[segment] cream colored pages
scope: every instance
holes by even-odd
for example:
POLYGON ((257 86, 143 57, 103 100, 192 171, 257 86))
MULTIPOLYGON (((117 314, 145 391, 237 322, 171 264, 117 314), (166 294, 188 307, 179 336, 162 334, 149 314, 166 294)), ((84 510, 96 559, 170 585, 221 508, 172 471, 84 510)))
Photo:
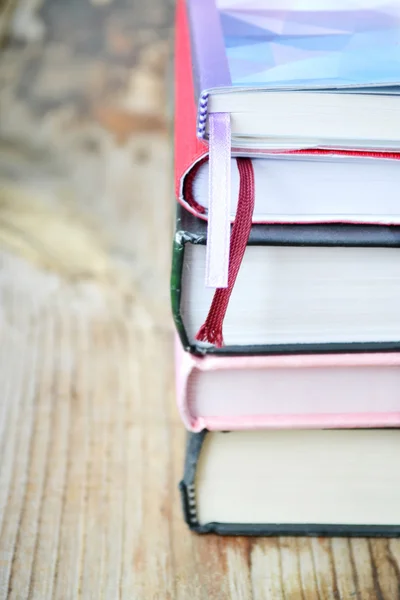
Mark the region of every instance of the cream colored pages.
MULTIPOLYGON (((294 343, 375 342, 396 341, 400 340, 400 250, 396 248, 374 248, 266 246, 248 246, 230 300, 224 323, 224 340, 226 345, 257 345, 294 343)), ((187 244, 185 248, 182 281, 181 313, 185 328, 192 343, 209 310, 213 295, 213 290, 204 286, 206 246, 187 244)))
POLYGON ((250 91, 237 94, 229 92, 210 94, 208 108, 209 113, 216 112, 229 112, 231 117, 231 126, 233 145, 253 148, 274 147, 271 143, 271 138, 278 138, 284 143, 286 138, 292 139, 292 148, 303 148, 308 146, 323 147, 344 147, 353 150, 357 148, 366 149, 380 147, 400 149, 400 108, 397 96, 369 94, 348 94, 293 91, 289 93, 272 91, 263 93, 255 93, 250 91))
POLYGON ((244 523, 391 525, 400 525, 400 480, 398 465, 400 450, 400 430, 309 430, 291 431, 279 430, 207 434, 200 456, 195 483, 199 522, 244 523))

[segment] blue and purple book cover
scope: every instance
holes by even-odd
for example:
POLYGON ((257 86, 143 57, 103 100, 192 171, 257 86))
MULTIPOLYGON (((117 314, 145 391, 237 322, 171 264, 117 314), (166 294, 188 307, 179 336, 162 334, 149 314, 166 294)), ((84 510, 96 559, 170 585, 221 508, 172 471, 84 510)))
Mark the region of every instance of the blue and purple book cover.
POLYGON ((341 90, 350 89, 354 92, 373 87, 378 91, 393 92, 397 91, 379 89, 400 86, 400 2, 395 0, 290 0, 188 0, 196 91, 201 108, 206 108, 208 93, 232 88, 235 92, 241 89, 272 90, 341 90))

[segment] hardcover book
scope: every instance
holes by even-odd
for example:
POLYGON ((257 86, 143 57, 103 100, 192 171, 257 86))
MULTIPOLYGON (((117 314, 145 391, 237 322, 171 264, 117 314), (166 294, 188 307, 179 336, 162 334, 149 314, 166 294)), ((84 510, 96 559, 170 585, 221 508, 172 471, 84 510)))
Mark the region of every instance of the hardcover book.
MULTIPOLYGON (((252 217, 252 223, 333 223, 337 222, 359 224, 400 224, 400 206, 396 196, 400 186, 400 154, 387 153, 379 158, 359 153, 341 154, 299 154, 286 155, 266 155, 262 158, 251 158, 254 175, 254 209, 252 217)), ((186 210, 206 221, 209 213, 209 162, 205 159, 196 164, 184 179, 179 200, 186 210)), ((237 213, 240 190, 245 176, 238 166, 239 161, 233 158, 231 162, 231 176, 230 221, 234 221, 237 213)))
POLYGON ((270 356, 198 357, 184 351, 177 337, 176 344, 176 387, 178 408, 184 424, 188 430, 199 432, 204 429, 220 431, 254 429, 392 427, 400 426, 400 400, 398 392, 400 385, 400 353, 380 353, 270 356))
POLYGON ((314 225, 253 225, 239 273, 230 296, 217 303, 212 291, 204 286, 205 245, 207 238, 206 224, 178 206, 176 231, 174 240, 171 291, 173 315, 184 347, 195 353, 257 354, 355 352, 400 350, 400 314, 398 308, 400 301, 400 228, 374 225, 355 226, 346 224, 314 225), (198 338, 206 323, 210 334, 205 342, 198 338))
POLYGON ((196 94, 198 98, 198 136, 208 138, 210 114, 229 113, 232 136, 243 145, 272 145, 286 137, 285 145, 302 147, 306 145, 379 146, 399 146, 400 108, 397 96, 400 79, 400 5, 393 0, 332 1, 317 4, 311 0, 209 0, 188 0, 188 7, 196 94))
POLYGON ((359 430, 273 430, 188 433, 184 476, 180 485, 184 516, 190 528, 199 533, 216 533, 224 535, 248 535, 385 536, 400 536, 400 480, 398 476, 398 455, 400 447, 400 429, 359 430))

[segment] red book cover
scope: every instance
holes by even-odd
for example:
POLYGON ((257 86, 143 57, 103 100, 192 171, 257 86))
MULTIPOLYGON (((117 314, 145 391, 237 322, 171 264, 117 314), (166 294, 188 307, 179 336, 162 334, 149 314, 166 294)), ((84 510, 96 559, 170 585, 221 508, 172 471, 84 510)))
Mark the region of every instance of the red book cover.
POLYGON ((207 155, 208 148, 205 142, 196 137, 196 106, 193 77, 189 28, 188 24, 187 11, 185 0, 177 0, 176 20, 175 55, 175 186, 176 196, 179 200, 181 194, 180 190, 182 177, 188 172, 195 163, 207 155))

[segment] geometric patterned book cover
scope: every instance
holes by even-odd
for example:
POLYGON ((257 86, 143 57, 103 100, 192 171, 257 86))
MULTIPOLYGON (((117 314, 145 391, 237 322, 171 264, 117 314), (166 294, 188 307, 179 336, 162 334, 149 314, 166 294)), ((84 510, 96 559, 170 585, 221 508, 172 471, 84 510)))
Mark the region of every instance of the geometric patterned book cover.
POLYGON ((227 58, 233 86, 248 86, 290 84, 296 86, 310 85, 337 86, 356 84, 398 83, 400 79, 400 2, 367 2, 363 0, 334 3, 308 0, 295 0, 283 2, 259 0, 217 0, 227 58))
POLYGON ((400 0, 188 0, 193 47, 199 95, 213 88, 227 87, 289 89, 323 89, 380 86, 395 86, 400 84, 400 0))

